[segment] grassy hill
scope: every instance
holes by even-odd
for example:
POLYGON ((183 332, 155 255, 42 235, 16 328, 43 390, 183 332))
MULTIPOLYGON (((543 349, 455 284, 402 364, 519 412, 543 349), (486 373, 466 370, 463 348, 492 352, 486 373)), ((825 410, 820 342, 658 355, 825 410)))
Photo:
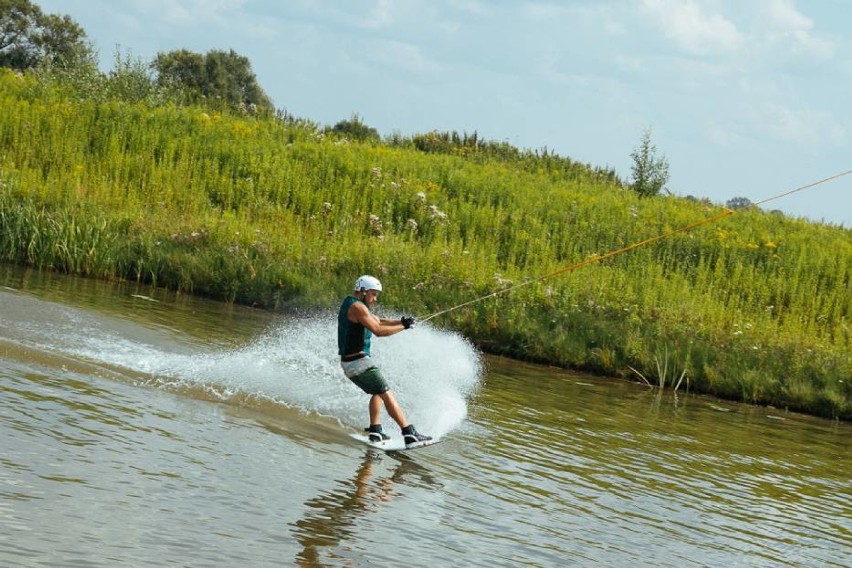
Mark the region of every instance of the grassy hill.
MULTIPOLYGON (((132 102, 85 95, 59 81, 2 71, 0 83, 0 260, 99 278, 137 280, 208 297, 276 309, 295 307, 334 309, 357 275, 371 272, 386 282, 385 309, 425 316, 619 248, 720 214, 711 203, 670 197, 639 198, 608 171, 550 154, 519 151, 510 146, 435 134, 367 142, 352 141, 293 117, 259 117, 149 101, 132 102)), ((523 359, 637 379, 640 374, 656 385, 690 390, 845 419, 852 419, 852 351, 850 344, 852 231, 751 209, 598 263, 543 280, 439 316, 431 323, 458 330, 488 351, 523 359)))

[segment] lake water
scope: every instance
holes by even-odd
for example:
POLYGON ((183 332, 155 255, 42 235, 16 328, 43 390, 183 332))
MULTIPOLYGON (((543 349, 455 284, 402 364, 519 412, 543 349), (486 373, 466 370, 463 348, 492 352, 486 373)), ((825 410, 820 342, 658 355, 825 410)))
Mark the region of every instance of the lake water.
POLYGON ((335 356, 336 313, 291 317, 174 295, 145 287, 109 284, 0 266, 0 565, 5 566, 562 566, 852 566, 852 425, 685 394, 658 393, 643 386, 483 356, 459 335, 428 326, 374 341, 374 353, 408 415, 421 431, 443 438, 441 444, 411 452, 385 454, 350 438, 367 424, 366 398, 341 375, 335 356))

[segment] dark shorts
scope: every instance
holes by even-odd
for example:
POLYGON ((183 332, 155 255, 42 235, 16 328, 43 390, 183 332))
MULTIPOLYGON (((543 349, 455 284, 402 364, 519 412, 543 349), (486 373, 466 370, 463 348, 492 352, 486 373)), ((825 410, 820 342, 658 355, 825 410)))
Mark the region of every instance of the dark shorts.
POLYGON ((350 378, 351 381, 368 394, 373 395, 381 394, 388 391, 389 387, 381 374, 380 370, 376 367, 372 367, 361 373, 350 378))

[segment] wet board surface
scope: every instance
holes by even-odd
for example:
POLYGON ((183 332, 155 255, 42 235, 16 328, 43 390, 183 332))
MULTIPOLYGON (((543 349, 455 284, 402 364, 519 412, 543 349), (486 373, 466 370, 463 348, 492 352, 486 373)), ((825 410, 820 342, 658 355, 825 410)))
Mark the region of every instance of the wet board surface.
POLYGON ((361 434, 351 434, 352 438, 368 446, 388 452, 404 452, 417 450, 429 447, 444 441, 440 439, 434 439, 423 443, 415 447, 407 448, 401 439, 393 438, 383 442, 378 443, 370 441, 367 435, 361 434))

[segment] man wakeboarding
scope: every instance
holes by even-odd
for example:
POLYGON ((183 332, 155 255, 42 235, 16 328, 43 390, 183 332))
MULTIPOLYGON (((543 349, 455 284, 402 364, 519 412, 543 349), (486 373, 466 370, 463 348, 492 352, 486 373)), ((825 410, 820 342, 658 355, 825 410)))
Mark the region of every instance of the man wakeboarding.
POLYGON ((382 286, 379 279, 365 274, 357 279, 354 288, 354 293, 343 300, 338 317, 338 344, 341 366, 346 377, 371 396, 369 403, 370 425, 365 429, 371 442, 380 443, 391 438, 383 432, 380 417, 382 403, 389 415, 401 428, 405 447, 409 449, 428 444, 433 438, 418 433, 413 425, 409 423, 390 389, 370 355, 372 336, 385 337, 412 328, 415 322, 413 317, 405 316, 398 320, 381 318, 371 313, 370 309, 375 303, 382 286))

